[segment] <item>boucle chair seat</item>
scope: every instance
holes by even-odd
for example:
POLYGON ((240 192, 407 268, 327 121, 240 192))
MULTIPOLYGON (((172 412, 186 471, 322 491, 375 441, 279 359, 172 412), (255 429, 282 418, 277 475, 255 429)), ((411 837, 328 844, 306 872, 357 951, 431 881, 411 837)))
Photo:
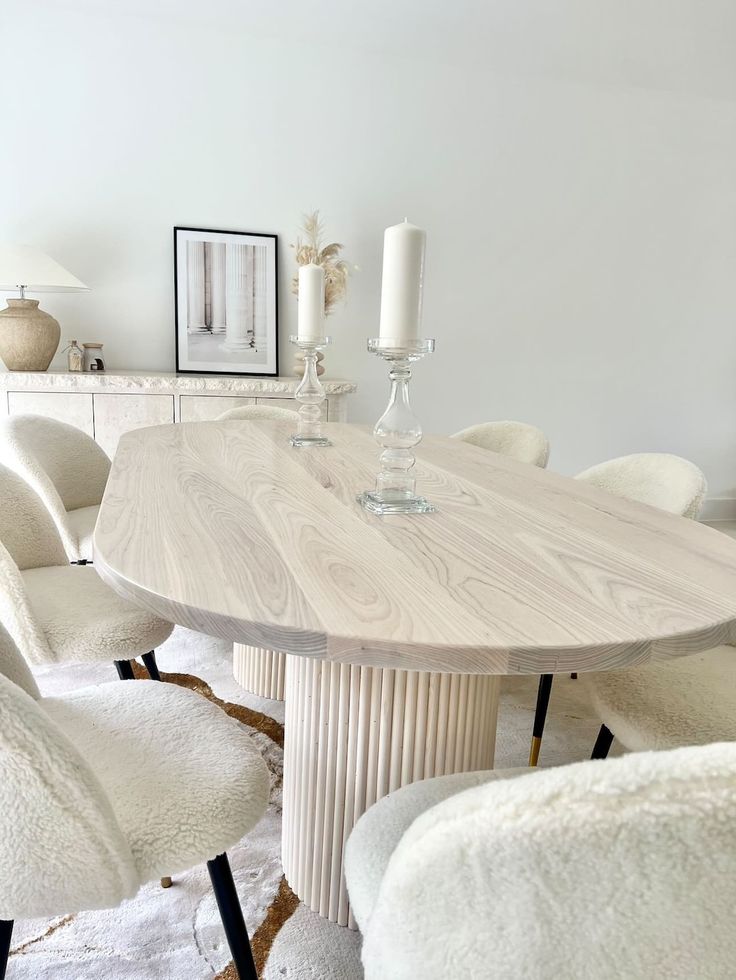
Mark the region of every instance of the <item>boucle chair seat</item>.
POLYGON ((493 421, 473 425, 456 433, 451 437, 541 468, 546 467, 549 455, 549 441, 543 432, 537 427, 517 421, 493 421))
POLYGON ((374 909, 376 899, 391 856, 405 833, 417 817, 437 804, 460 792, 494 780, 510 778, 532 770, 526 769, 457 773, 418 781, 384 797, 370 808, 361 818, 352 832, 346 856, 346 872, 350 885, 350 903, 355 919, 361 929, 366 925, 374 909))
POLYGON ((91 566, 64 565, 30 569, 20 573, 34 618, 46 638, 42 648, 31 635, 22 648, 32 663, 93 661, 108 660, 129 660, 147 653, 165 641, 173 630, 173 625, 128 602, 108 587, 91 566))
POLYGON ((138 875, 144 881, 186 870, 207 855, 219 854, 249 831, 263 814, 264 782, 262 766, 252 764, 259 754, 245 728, 197 693, 169 684, 161 685, 152 680, 126 683, 111 683, 76 691, 61 698, 45 698, 41 703, 44 710, 85 759, 109 799, 119 825, 130 846, 138 875))
MULTIPOLYGON (((113 906, 133 897, 143 883, 173 869, 183 870, 206 860, 233 959, 240 980, 257 980, 250 944, 225 849, 251 831, 266 809, 270 787, 269 771, 247 729, 193 691, 150 681, 111 682, 53 698, 42 698, 32 675, 6 631, 0 629, 0 975, 4 977, 15 919, 54 916, 113 906)), ((152 922, 145 938, 148 942, 156 924, 152 922)))
POLYGON ((58 529, 40 498, 21 476, 0 465, 0 620, 29 662, 36 663, 115 660, 119 670, 132 671, 129 661, 143 654, 149 672, 156 678, 155 658, 152 651, 170 635, 174 626, 125 600, 104 583, 93 566, 70 565, 58 529))
POLYGON ((365 980, 445 980, 449 977, 497 980, 622 980, 720 980, 732 976, 736 952, 733 906, 736 895, 736 744, 726 743, 661 752, 633 753, 614 760, 585 762, 498 780, 495 773, 475 774, 480 783, 429 807, 410 824, 390 857, 379 885, 370 896, 361 872, 384 830, 401 805, 399 798, 413 791, 411 785, 395 792, 361 817, 347 844, 346 873, 349 894, 359 896, 365 980))
POLYGON ((720 646, 709 651, 658 664, 618 671, 582 675, 582 681, 602 722, 627 749, 636 751, 673 748, 722 740, 736 740, 736 646, 720 646))
POLYGON ((93 560, 93 535, 99 511, 101 505, 97 504, 91 506, 79 508, 67 512, 66 516, 68 526, 76 539, 79 556, 85 560, 93 560))
POLYGON ((78 513, 100 505, 111 465, 109 458, 93 438, 74 426, 44 416, 14 415, 0 421, 0 460, 29 484, 40 498, 55 523, 70 561, 88 560, 92 558, 90 514, 78 513))

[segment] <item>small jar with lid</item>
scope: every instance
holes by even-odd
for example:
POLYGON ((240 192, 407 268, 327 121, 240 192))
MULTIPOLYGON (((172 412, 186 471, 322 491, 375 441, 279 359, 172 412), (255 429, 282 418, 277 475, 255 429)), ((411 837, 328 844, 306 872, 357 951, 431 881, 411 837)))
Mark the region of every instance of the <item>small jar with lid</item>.
POLYGON ((99 343, 83 343, 84 353, 84 370, 91 372, 103 372, 105 368, 104 360, 102 354, 103 344, 99 343))

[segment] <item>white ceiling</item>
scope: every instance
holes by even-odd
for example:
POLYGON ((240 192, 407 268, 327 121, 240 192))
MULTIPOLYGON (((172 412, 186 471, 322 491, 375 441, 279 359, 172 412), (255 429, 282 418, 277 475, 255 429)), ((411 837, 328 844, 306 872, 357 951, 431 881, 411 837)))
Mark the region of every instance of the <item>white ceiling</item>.
POLYGON ((506 73, 547 76, 605 84, 627 84, 725 98, 736 97, 736 0, 363 0, 357 3, 352 0, 23 0, 23 5, 46 3, 111 17, 128 14, 173 24, 198 23, 259 36, 315 44, 365 49, 390 56, 476 66, 506 73))

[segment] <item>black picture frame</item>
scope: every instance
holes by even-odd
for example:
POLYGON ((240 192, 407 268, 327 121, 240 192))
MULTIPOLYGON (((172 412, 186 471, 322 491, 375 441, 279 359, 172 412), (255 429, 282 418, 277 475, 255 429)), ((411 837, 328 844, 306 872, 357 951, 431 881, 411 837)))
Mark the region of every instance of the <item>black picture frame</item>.
POLYGON ((177 373, 263 377, 275 377, 279 375, 278 258, 278 236, 274 234, 174 226, 174 324, 177 373), (227 247, 239 246, 237 253, 227 247), (228 318, 227 309, 232 305, 233 309, 228 318))

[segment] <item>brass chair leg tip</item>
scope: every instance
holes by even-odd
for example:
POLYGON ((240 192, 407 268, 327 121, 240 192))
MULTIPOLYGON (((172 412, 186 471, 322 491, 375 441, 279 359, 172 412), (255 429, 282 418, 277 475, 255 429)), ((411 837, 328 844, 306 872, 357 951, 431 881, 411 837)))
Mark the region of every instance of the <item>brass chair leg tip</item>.
POLYGON ((540 737, 533 737, 532 739, 529 758, 529 767, 536 767, 539 758, 542 740, 540 737))
POLYGON ((160 883, 162 888, 168 888, 172 886, 172 878, 168 876, 160 878, 160 883))

